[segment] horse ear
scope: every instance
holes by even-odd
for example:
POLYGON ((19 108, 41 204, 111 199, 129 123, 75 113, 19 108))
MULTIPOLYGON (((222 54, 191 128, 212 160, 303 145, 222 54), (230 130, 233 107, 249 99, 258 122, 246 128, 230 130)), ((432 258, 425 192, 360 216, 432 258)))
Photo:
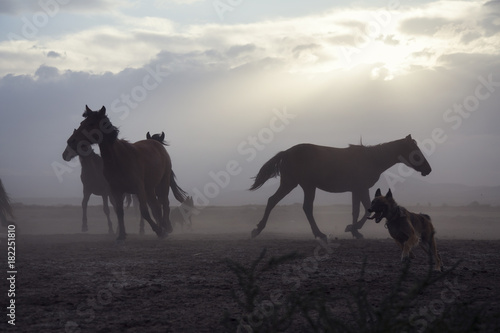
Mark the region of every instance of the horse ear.
POLYGON ((103 107, 99 110, 99 115, 102 116, 104 116, 106 114, 106 110, 105 106, 101 106, 103 107))
POLYGON ((165 135, 163 131, 162 132, 162 133, 160 137, 160 140, 163 141, 165 137, 165 135))
POLYGON ((410 134, 405 138, 408 140, 412 140, 411 134, 410 134))
POLYGON ((391 189, 389 189, 386 195, 386 198, 392 198, 392 194, 391 189))
POLYGON ((86 104, 85 109, 85 110, 83 114, 81 115, 85 118, 89 116, 89 115, 92 111, 86 104))
POLYGON ((375 194, 375 197, 377 197, 381 196, 381 193, 380 188, 378 188, 375 194))
POLYGON ((151 139, 151 136, 148 130, 146 137, 147 139, 151 139))

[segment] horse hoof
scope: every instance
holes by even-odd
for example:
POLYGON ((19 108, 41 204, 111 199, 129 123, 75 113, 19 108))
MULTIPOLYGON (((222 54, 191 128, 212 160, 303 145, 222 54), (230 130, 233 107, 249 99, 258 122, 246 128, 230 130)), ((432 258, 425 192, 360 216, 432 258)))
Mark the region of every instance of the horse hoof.
POLYGON ((253 238, 257 237, 260 233, 260 230, 258 229, 254 229, 253 231, 252 229, 251 236, 253 238))
POLYGON ((364 238, 363 235, 356 230, 355 229, 351 231, 352 234, 354 238, 358 239, 362 239, 364 238))
POLYGON ((328 243, 328 239, 326 235, 323 234, 315 236, 315 238, 318 238, 325 243, 328 243))
POLYGON ((350 224, 346 226, 345 231, 346 232, 351 232, 352 228, 352 225, 350 224))
POLYGON ((83 232, 87 232, 88 231, 88 227, 84 226, 86 227, 82 227, 81 231, 83 232))
POLYGON ((160 230, 156 232, 158 238, 163 239, 161 238, 166 238, 168 235, 169 234, 162 229, 160 229, 160 230))
POLYGON ((120 242, 125 240, 126 238, 126 236, 124 235, 119 235, 116 240, 116 241, 120 242))

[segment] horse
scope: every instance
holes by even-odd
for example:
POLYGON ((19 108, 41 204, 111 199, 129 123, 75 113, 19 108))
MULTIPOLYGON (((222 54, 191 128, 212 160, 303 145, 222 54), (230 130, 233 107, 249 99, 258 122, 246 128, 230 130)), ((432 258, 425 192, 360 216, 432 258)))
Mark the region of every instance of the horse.
POLYGON ((117 240, 125 240, 126 236, 124 220, 123 197, 125 193, 137 194, 141 215, 149 224, 160 239, 173 231, 169 218, 170 211, 168 195, 171 188, 176 199, 181 202, 185 201, 186 193, 176 183, 170 157, 162 144, 154 140, 143 140, 133 143, 118 138, 119 130, 113 125, 108 117, 104 106, 98 111, 92 111, 87 105, 83 114, 84 119, 80 124, 79 128, 68 138, 67 143, 70 148, 76 151, 87 145, 98 144, 103 162, 103 173, 105 178, 109 183, 111 194, 115 201, 115 210, 118 220, 118 235, 117 240), (148 204, 153 215, 154 221, 149 212, 148 204))
POLYGON ((362 234, 358 231, 365 223, 369 214, 366 210, 370 207, 369 189, 376 183, 383 172, 397 163, 402 163, 426 176, 430 173, 432 169, 414 139, 409 135, 405 138, 373 146, 351 145, 346 148, 339 148, 306 144, 299 144, 277 154, 263 165, 258 173, 250 190, 255 190, 259 188, 270 178, 280 176, 280 185, 278 189, 268 200, 263 217, 251 234, 252 238, 257 236, 265 227, 271 211, 277 203, 298 185, 303 189, 304 193, 303 209, 310 225, 314 236, 326 241, 328 237, 319 230, 313 216, 313 204, 316 188, 333 193, 352 192, 352 225, 348 225, 345 231, 352 233, 353 237, 363 238, 362 234), (365 213, 361 220, 357 221, 360 209, 360 202, 365 207, 365 213))
POLYGON ((2 182, 0 178, 0 221, 2 226, 6 228, 8 228, 9 224, 14 224, 13 222, 9 221, 8 220, 9 217, 13 219, 15 218, 11 204, 10 199, 4 188, 4 187, 2 182))
MULTIPOLYGON (((165 138, 165 134, 163 131, 161 134, 157 133, 152 135, 150 135, 149 130, 146 135, 146 139, 150 139, 155 140, 161 143, 162 145, 166 146, 170 145, 164 140, 165 138)), ((139 235, 144 235, 145 231, 144 226, 144 220, 142 216, 141 214, 140 219, 139 235)), ((136 195, 132 196, 132 200, 134 203, 134 208, 138 206, 135 204, 138 200, 136 195)))
MULTIPOLYGON (((110 195, 110 190, 109 185, 103 174, 103 162, 101 157, 93 151, 90 145, 81 147, 79 153, 72 149, 68 145, 62 155, 64 160, 68 161, 79 155, 81 167, 81 173, 80 178, 83 185, 82 214, 82 221, 81 232, 88 232, 87 215, 87 208, 89 199, 92 194, 102 197, 103 205, 103 210, 106 216, 108 225, 108 234, 114 234, 112 223, 110 217, 110 212, 108 202, 108 198, 110 195)), ((111 202, 114 206, 114 201, 111 202)))

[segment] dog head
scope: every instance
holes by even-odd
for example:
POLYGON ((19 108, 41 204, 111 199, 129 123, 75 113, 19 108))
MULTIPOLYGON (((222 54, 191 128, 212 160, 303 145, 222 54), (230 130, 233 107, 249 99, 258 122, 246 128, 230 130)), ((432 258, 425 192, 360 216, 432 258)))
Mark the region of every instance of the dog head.
POLYGON ((393 198, 390 188, 385 197, 382 195, 380 189, 377 189, 374 200, 373 198, 370 208, 369 207, 368 212, 374 214, 367 219, 375 219, 375 223, 379 223, 383 218, 387 218, 391 210, 396 204, 393 198))

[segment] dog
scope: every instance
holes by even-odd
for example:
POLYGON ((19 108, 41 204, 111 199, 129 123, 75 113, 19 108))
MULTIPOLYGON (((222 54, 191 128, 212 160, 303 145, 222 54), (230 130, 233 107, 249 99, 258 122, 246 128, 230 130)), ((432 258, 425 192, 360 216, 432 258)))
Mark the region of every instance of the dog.
POLYGON ((374 214, 367 219, 375 219, 375 223, 379 223, 383 218, 387 218, 386 226, 391 236, 402 249, 402 262, 415 257, 411 250, 419 243, 428 255, 431 250, 434 257, 436 271, 441 271, 443 265, 436 246, 436 242, 434 237, 435 231, 429 216, 425 214, 421 214, 413 213, 398 205, 393 198, 390 188, 385 196, 382 195, 380 189, 377 190, 368 212, 374 214))

